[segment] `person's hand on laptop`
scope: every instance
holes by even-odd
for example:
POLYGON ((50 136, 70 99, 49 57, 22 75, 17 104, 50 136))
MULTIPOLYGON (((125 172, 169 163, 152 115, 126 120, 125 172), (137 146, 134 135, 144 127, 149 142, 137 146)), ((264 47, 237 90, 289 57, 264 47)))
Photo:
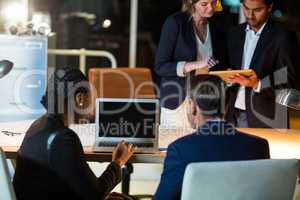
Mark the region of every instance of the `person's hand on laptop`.
POLYGON ((128 161, 133 154, 136 148, 133 144, 130 144, 124 141, 120 141, 117 146, 114 150, 112 154, 112 161, 119 165, 121 167, 128 161))

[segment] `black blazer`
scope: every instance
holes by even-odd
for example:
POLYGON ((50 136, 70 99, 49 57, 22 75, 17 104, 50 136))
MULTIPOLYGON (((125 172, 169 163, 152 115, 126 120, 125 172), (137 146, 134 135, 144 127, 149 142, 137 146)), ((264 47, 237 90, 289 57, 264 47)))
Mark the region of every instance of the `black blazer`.
MULTIPOLYGON (((160 86, 160 92, 161 106, 172 109, 177 108, 183 101, 185 97, 185 84, 186 78, 177 76, 176 68, 179 61, 196 61, 197 55, 196 39, 193 28, 193 23, 191 17, 186 13, 180 12, 169 16, 163 26, 158 49, 156 54, 155 65, 155 71, 161 79, 160 86)), ((214 58, 220 61, 220 63, 212 69, 217 70, 221 69, 225 66, 226 67, 227 60, 226 39, 226 32, 222 25, 217 23, 216 17, 209 19, 209 24, 212 42, 213 54, 214 58)))
POLYGON ((166 158, 164 162, 164 168, 158 188, 153 199, 154 200, 179 200, 181 195, 181 191, 184 174, 186 166, 191 163, 198 162, 229 161, 253 160, 260 159, 270 159, 268 142, 264 139, 236 131, 229 123, 223 122, 208 122, 208 123, 199 128, 196 132, 179 139, 169 145, 166 158))
POLYGON ((16 194, 18 200, 32 200, 39 199, 48 200, 61 199, 84 200, 100 200, 105 198, 109 193, 121 180, 121 171, 119 166, 112 162, 98 179, 92 172, 85 160, 82 146, 78 137, 72 130, 64 126, 63 121, 56 116, 46 115, 34 122, 27 132, 23 142, 18 153, 16 170, 13 182, 16 194))
MULTIPOLYGON (((251 61, 250 68, 254 70, 261 81, 262 79, 262 89, 260 93, 256 93, 250 88, 246 88, 246 110, 248 119, 249 127, 256 127, 265 128, 269 127, 278 128, 287 128, 288 126, 287 108, 275 103, 276 91, 277 89, 289 87, 293 88, 297 86, 296 81, 297 72, 295 67, 299 67, 299 59, 297 54, 299 48, 297 39, 295 34, 289 32, 279 23, 270 18, 267 23, 262 32, 251 61)), ((229 66, 234 69, 241 69, 244 45, 245 41, 247 24, 245 23, 230 30, 228 34, 228 42, 229 66)), ((235 121, 234 110, 234 106, 239 86, 237 85, 229 89, 229 102, 226 117, 228 121, 233 122, 235 121)))

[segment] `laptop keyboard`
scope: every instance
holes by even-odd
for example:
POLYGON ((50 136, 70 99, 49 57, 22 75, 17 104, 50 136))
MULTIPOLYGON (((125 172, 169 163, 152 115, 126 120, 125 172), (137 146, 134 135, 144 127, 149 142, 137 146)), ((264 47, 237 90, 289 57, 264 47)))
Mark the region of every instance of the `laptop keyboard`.
MULTIPOLYGON (((137 147, 140 148, 153 148, 154 146, 155 145, 151 142, 130 142, 128 143, 133 144, 137 147)), ((118 143, 119 142, 111 142, 107 141, 103 141, 98 143, 98 147, 116 147, 118 143)))

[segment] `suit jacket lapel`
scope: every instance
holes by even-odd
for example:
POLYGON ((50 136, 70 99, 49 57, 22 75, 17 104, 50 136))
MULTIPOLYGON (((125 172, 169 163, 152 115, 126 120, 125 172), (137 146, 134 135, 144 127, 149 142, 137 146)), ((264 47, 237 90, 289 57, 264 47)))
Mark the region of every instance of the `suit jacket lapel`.
POLYGON ((188 18, 188 20, 186 30, 186 41, 189 46, 190 47, 192 51, 192 55, 193 59, 192 60, 196 59, 197 57, 197 50, 196 41, 193 25, 193 20, 190 18, 188 18))
POLYGON ((261 66, 258 66, 258 63, 257 63, 261 56, 262 56, 266 46, 268 44, 272 37, 271 35, 272 25, 272 19, 269 19, 263 30, 259 39, 256 47, 251 61, 250 68, 256 71, 257 74, 259 74, 261 69, 261 66))
POLYGON ((217 57, 219 55, 218 52, 218 48, 217 46, 218 42, 218 38, 216 33, 217 31, 215 29, 215 25, 214 27, 213 22, 211 22, 209 23, 209 27, 211 38, 212 48, 213 52, 212 53, 214 57, 217 57))
POLYGON ((242 66, 243 68, 242 63, 243 55, 244 51, 244 47, 246 36, 246 27, 247 23, 243 24, 239 30, 239 32, 240 33, 236 34, 236 38, 233 39, 236 39, 237 43, 237 49, 240 50, 235 53, 237 53, 236 56, 237 62, 239 65, 239 70, 242 66))

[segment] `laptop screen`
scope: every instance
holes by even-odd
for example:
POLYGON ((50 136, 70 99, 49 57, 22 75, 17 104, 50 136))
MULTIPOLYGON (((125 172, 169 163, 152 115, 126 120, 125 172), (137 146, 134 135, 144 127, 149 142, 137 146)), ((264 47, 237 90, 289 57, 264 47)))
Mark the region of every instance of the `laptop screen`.
POLYGON ((99 131, 98 133, 99 137, 116 137, 149 138, 155 138, 155 127, 157 122, 156 117, 158 111, 157 107, 158 105, 156 101, 150 102, 136 102, 108 101, 101 101, 101 99, 98 103, 98 116, 98 121, 99 131))

